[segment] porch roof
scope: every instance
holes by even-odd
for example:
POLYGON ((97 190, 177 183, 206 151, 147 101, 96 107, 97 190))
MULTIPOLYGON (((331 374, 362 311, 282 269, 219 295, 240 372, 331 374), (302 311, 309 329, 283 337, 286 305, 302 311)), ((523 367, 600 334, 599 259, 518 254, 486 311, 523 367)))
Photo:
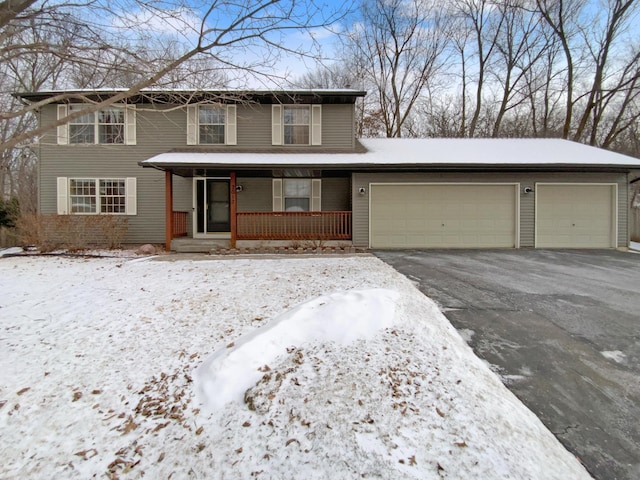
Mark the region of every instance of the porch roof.
POLYGON ((302 152, 298 149, 256 150, 251 151, 238 148, 221 147, 213 151, 193 150, 182 150, 160 154, 140 162, 141 166, 166 170, 196 168, 227 169, 258 169, 301 168, 348 170, 382 169, 386 170, 405 169, 483 168, 498 169, 603 169, 612 168, 625 170, 640 169, 640 159, 562 139, 378 139, 360 139, 362 147, 350 152, 341 151, 332 153, 329 149, 302 152))

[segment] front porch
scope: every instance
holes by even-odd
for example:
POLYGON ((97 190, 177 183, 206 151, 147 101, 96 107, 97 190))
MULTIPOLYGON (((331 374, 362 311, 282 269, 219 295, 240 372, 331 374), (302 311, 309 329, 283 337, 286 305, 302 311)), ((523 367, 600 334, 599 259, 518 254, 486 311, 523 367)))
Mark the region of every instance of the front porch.
POLYGON ((284 248, 314 250, 325 248, 342 248, 351 246, 352 220, 350 211, 300 212, 235 212, 235 221, 231 220, 232 230, 228 238, 193 238, 188 234, 189 213, 184 211, 171 211, 171 239, 167 248, 179 252, 209 252, 222 249, 247 248, 284 248))
MULTIPOLYGON (((193 209, 187 209, 183 200, 175 209, 172 172, 166 170, 166 212, 165 249, 183 252, 210 252, 224 249, 272 247, 294 249, 315 249, 327 247, 342 248, 351 246, 352 232, 352 212, 348 210, 320 210, 319 192, 313 211, 284 211, 274 206, 274 211, 246 211, 252 208, 263 208, 267 202, 265 196, 255 203, 238 182, 234 171, 225 176, 209 177, 193 177, 193 209), (239 191, 243 200, 238 205, 239 191)), ((349 207, 349 201, 328 203, 328 208, 339 206, 349 207)), ((250 183, 252 195, 261 190, 245 178, 243 183, 250 183)), ((272 192, 269 188, 267 199, 271 199, 272 192)), ((184 186, 180 193, 184 199, 184 186)))

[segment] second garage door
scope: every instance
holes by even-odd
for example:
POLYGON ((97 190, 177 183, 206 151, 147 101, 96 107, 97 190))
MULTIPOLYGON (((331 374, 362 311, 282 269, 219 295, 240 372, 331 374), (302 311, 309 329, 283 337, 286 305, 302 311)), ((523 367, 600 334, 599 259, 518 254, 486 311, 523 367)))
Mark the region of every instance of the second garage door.
POLYGON ((371 184, 370 189, 370 243, 372 248, 504 248, 517 247, 518 185, 512 184, 371 184))
POLYGON ((536 184, 536 248, 611 248, 616 246, 616 214, 615 210, 617 189, 615 184, 536 184))

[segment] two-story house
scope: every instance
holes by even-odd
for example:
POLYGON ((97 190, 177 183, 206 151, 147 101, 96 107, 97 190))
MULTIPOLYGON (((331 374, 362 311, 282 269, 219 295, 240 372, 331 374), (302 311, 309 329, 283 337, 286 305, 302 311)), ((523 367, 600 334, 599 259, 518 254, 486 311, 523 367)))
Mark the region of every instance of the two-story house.
MULTIPOLYGON (((343 89, 335 90, 237 91, 147 91, 107 108, 78 117, 50 131, 40 139, 40 213, 64 215, 120 215, 128 217, 127 243, 163 243, 173 247, 209 251, 213 245, 234 245, 244 242, 334 240, 367 248, 508 248, 531 247, 611 248, 628 246, 629 172, 640 167, 637 159, 567 141, 544 139, 356 139, 355 128, 356 100, 366 94, 361 90, 343 89)), ((67 92, 72 98, 40 108, 39 121, 44 125, 84 108, 83 102, 97 102, 119 92, 115 91, 67 92)), ((25 102, 52 98, 57 92, 20 93, 25 102)))

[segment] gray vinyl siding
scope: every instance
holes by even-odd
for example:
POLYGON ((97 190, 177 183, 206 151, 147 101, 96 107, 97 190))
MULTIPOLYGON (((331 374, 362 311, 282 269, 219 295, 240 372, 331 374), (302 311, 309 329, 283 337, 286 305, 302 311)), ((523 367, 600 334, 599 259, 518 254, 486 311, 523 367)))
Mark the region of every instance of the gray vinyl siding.
MULTIPOLYGON (((165 243, 165 172, 138 166, 138 162, 182 145, 186 145, 186 126, 183 130, 175 126, 186 123, 186 115, 179 110, 163 112, 144 111, 150 107, 138 107, 137 116, 137 145, 56 145, 56 129, 51 130, 42 137, 40 145, 40 212, 44 214, 52 214, 57 212, 56 177, 83 178, 114 178, 135 177, 137 181, 137 214, 130 217, 126 243, 165 243)), ((42 119, 43 124, 50 123, 56 119, 56 105, 43 108, 42 119)))
MULTIPOLYGON (((243 190, 237 194, 238 208, 238 212, 271 212, 273 207, 272 192, 272 178, 257 178, 237 177, 237 184, 242 185, 243 190)), ((343 211, 350 210, 350 179, 346 177, 344 178, 322 178, 322 185, 321 202, 323 211, 343 211)))
POLYGON ((263 148, 272 146, 271 113, 271 105, 246 105, 237 107, 237 146, 251 148, 263 148))
MULTIPOLYGON (((249 148, 268 148, 272 146, 271 113, 272 105, 240 105, 237 109, 237 146, 249 148)), ((354 110, 353 105, 332 105, 328 104, 322 106, 322 147, 329 149, 338 149, 353 148, 355 143, 354 122, 354 110)), ((306 146, 290 146, 286 148, 299 149, 304 149, 306 146)), ((186 137, 186 122, 185 124, 185 139, 186 137)))
POLYGON ((272 190, 272 178, 248 178, 239 176, 236 181, 237 184, 242 186, 243 190, 237 194, 237 208, 239 212, 271 212, 273 207, 272 190))
POLYGON ((350 186, 351 182, 350 178, 345 177, 343 178, 322 178, 322 190, 321 194, 322 210, 325 211, 347 211, 351 210, 350 186))
MULTIPOLYGON (((138 162, 159 154, 186 147, 186 108, 174 108, 149 105, 138 105, 136 115, 137 145, 57 145, 57 134, 55 128, 43 135, 40 142, 39 209, 42 214, 55 214, 57 210, 57 177, 120 178, 133 177, 137 178, 137 214, 129 217, 129 227, 125 243, 165 243, 165 173, 154 169, 139 167, 138 162)), ((271 148, 271 105, 239 105, 237 109, 237 147, 256 148, 271 148)), ((322 148, 351 149, 354 143, 353 118, 353 105, 323 105, 322 118, 322 148)), ((252 179, 247 186, 247 193, 239 195, 239 208, 243 210, 259 211, 272 209, 270 179, 252 179), (253 180, 259 183, 259 190, 255 191, 252 185, 253 180), (253 199, 250 192, 258 193, 253 199)), ((174 176, 174 209, 191 212, 192 180, 174 176)), ((45 125, 56 120, 56 104, 42 108, 41 122, 45 125)), ((291 147, 299 150, 306 147, 291 147)))
POLYGON ((520 247, 534 247, 535 241, 535 192, 528 194, 523 194, 523 187, 529 186, 535 189, 536 183, 618 183, 618 232, 617 243, 620 248, 628 245, 628 188, 625 174, 610 173, 479 173, 354 173, 352 185, 353 219, 353 242, 356 247, 369 247, 369 183, 435 183, 440 182, 463 183, 520 183, 520 247), (358 192, 359 187, 366 187, 366 194, 361 196, 358 192))
POLYGON ((193 193, 193 181, 191 177, 184 177, 173 175, 173 209, 176 211, 185 211, 190 212, 193 207, 193 201, 192 197, 193 193))
POLYGON ((323 105, 322 112, 322 143, 324 147, 331 148, 354 148, 355 144, 355 127, 354 110, 353 105, 323 105))

